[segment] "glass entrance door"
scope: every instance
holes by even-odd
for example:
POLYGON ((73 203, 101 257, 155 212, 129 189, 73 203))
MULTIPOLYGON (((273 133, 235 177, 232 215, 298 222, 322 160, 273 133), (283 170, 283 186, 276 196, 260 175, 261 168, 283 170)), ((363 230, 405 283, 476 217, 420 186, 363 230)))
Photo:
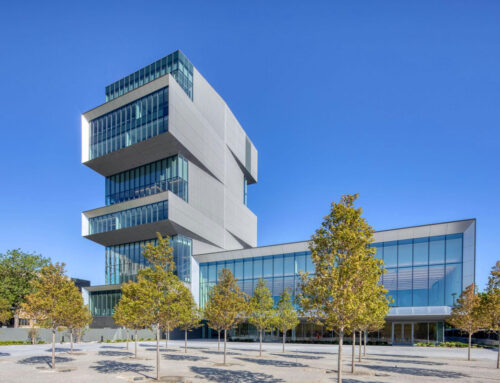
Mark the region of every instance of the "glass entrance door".
POLYGON ((413 341, 412 327, 412 323, 393 323, 393 345, 411 345, 413 341))

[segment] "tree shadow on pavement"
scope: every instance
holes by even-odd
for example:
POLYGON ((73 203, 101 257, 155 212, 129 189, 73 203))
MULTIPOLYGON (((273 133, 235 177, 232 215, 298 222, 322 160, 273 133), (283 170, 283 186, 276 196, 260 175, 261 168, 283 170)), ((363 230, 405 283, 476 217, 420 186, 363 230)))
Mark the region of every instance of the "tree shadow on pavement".
POLYGON ((99 348, 115 349, 126 349, 126 346, 102 346, 99 348))
POLYGON ((149 377, 142 372, 148 372, 153 370, 153 367, 146 365, 138 363, 126 363, 110 360, 104 360, 102 361, 97 361, 95 365, 89 367, 93 369, 100 373, 107 374, 112 374, 128 372, 136 373, 141 375, 145 377, 149 377))
POLYGON ((415 358, 422 359, 427 358, 423 356, 411 355, 406 355, 398 354, 400 355, 388 354, 374 353, 370 353, 366 356, 368 357, 373 356, 387 357, 406 358, 415 358))
MULTIPOLYGON (((72 350, 69 348, 62 348, 56 347, 55 350, 55 352, 68 352, 68 353, 72 350)), ((73 352, 77 352, 82 351, 81 349, 73 348, 73 352)), ((44 351, 48 352, 52 352, 52 349, 50 348, 44 351)))
POLYGON ((115 351, 109 350, 111 351, 100 351, 99 350, 98 355, 105 356, 132 356, 133 354, 132 352, 124 351, 115 351))
MULTIPOLYGON (((225 353, 222 351, 216 351, 206 350, 202 350, 203 353, 219 355, 223 355, 225 353)), ((226 355, 241 355, 241 353, 234 352, 228 351, 227 350, 226 355)))
POLYGON ((163 354, 163 358, 169 360, 178 360, 196 361, 209 359, 208 357, 192 355, 168 354, 163 354))
POLYGON ((271 353, 271 355, 279 356, 288 358, 307 359, 311 360, 316 359, 321 359, 325 357, 321 356, 307 355, 287 354, 271 353))
POLYGON ((434 369, 430 369, 420 368, 392 366, 372 365, 359 364, 359 366, 369 369, 391 373, 419 376, 422 377, 430 377, 452 379, 456 379, 460 378, 467 377, 467 375, 458 372, 442 370, 434 369))
MULTIPOLYGON (((51 356, 34 356, 32 357, 26 358, 18 361, 17 363, 22 364, 47 364, 50 368, 52 360, 51 356)), ((72 361, 74 361, 74 359, 72 358, 56 356, 55 361, 56 365, 59 363, 64 363, 72 361)))
POLYGON ((373 358, 369 357, 364 360, 371 361, 378 361, 388 363, 405 363, 409 364, 428 365, 436 365, 434 366, 446 365, 446 363, 429 361, 416 360, 406 359, 389 359, 373 358))
POLYGON ((262 359, 254 359, 248 358, 238 357, 235 359, 237 359, 248 362, 252 362, 261 365, 280 367, 299 367, 304 368, 309 366, 301 363, 285 361, 280 360, 262 359))
POLYGON ((0 352, 0 357, 9 356, 10 356, 10 353, 6 353, 0 352))
POLYGON ((198 378, 213 382, 228 383, 276 383, 285 382, 281 379, 274 378, 272 375, 239 370, 228 370, 216 368, 200 367, 195 367, 193 366, 189 368, 195 373, 199 375, 198 378))
MULTIPOLYGON (((162 352, 175 352, 179 351, 177 349, 167 348, 159 348, 159 351, 162 352)), ((156 348, 146 348, 148 349, 144 349, 147 351, 156 352, 156 348)))
POLYGON ((336 352, 328 352, 310 351, 295 351, 293 352, 300 353, 310 354, 319 355, 335 355, 338 353, 336 352))

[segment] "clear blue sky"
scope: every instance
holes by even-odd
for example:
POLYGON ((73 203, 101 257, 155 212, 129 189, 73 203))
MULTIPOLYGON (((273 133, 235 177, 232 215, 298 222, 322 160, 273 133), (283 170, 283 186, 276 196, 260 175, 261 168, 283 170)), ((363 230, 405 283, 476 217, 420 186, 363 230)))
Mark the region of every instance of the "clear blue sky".
POLYGON ((94 285, 104 283, 104 248, 80 237, 81 211, 104 205, 104 179, 80 163, 80 114, 104 102, 104 86, 180 48, 229 105, 259 150, 259 183, 249 187, 249 206, 258 216, 259 245, 308 239, 329 209, 330 202, 338 200, 342 194, 359 192, 366 217, 376 230, 477 217, 477 280, 482 288, 492 265, 499 257, 500 136, 500 1, 398 1, 285 1, 220 2, 161 1, 3 2, 0 29, 0 98, 1 126, 0 251, 20 247, 66 263, 70 275, 91 280, 94 285))

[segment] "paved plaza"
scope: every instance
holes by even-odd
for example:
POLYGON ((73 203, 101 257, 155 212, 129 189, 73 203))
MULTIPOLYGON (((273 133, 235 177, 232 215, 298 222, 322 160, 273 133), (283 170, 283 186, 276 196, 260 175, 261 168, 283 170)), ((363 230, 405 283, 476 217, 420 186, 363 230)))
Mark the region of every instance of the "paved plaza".
MULTIPOLYGON (((187 355, 181 341, 170 341, 168 348, 161 344, 161 375, 163 381, 174 382, 275 383, 282 382, 336 382, 337 345, 307 345, 287 344, 286 353, 281 353, 281 344, 265 343, 263 357, 258 357, 258 343, 228 343, 228 366, 222 366, 222 353, 217 351, 217 343, 212 341, 189 341, 187 355)), ((50 370, 51 349, 49 345, 0 346, 0 382, 65 382, 149 382, 155 374, 155 342, 139 342, 138 360, 133 357, 133 343, 129 344, 128 352, 124 343, 88 343, 75 345, 74 355, 69 355, 69 344, 57 345, 56 371, 50 370)), ((357 365, 355 374, 350 373, 351 346, 346 346, 344 350, 344 383, 374 382, 500 382, 500 371, 495 369, 496 359, 496 350, 472 349, 472 361, 466 361, 467 349, 372 346, 367 346, 368 356, 357 365)))

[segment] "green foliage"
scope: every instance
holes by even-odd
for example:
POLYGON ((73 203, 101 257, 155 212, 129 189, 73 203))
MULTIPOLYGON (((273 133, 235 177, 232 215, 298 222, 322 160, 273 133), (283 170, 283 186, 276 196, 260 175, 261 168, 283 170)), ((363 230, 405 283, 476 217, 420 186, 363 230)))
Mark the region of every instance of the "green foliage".
POLYGON ((190 291, 186 286, 182 285, 183 286, 180 290, 179 299, 179 307, 177 315, 178 321, 178 327, 185 331, 189 331, 193 329, 201 326, 201 322, 202 314, 195 301, 190 291))
POLYGON ((366 326, 372 322, 379 322, 373 318, 381 316, 381 312, 388 309, 388 301, 381 299, 381 290, 377 290, 378 282, 383 271, 383 262, 374 257, 375 249, 369 247, 373 240, 373 229, 362 216, 362 209, 353 207, 358 195, 354 195, 344 195, 339 203, 332 203, 331 210, 313 236, 310 243, 311 257, 315 267, 315 274, 312 278, 306 274, 302 274, 301 292, 298 297, 302 313, 309 317, 311 321, 322 325, 327 329, 336 331, 339 335, 338 382, 342 380, 341 372, 342 346, 344 335, 366 326), (381 307, 368 307, 371 299, 381 307), (374 290, 378 299, 373 299, 374 290))
POLYGON ((12 316, 11 305, 8 300, 2 297, 0 297, 0 323, 4 323, 4 324, 8 322, 12 316))
POLYGON ((455 328, 465 332, 471 335, 483 328, 485 323, 481 310, 481 301, 475 290, 475 285, 471 284, 462 292, 455 305, 452 309, 451 315, 446 321, 455 328))
POLYGON ((50 260, 37 254, 26 253, 18 249, 8 251, 4 254, 0 254, 0 285, 0 297, 8 301, 11 308, 16 312, 25 301, 26 296, 33 292, 33 282, 43 266, 47 266, 50 260))
POLYGON ((208 300, 205 311, 205 316, 211 328, 216 328, 212 325, 218 325, 223 330, 229 330, 233 328, 244 320, 248 310, 247 302, 248 298, 247 294, 241 291, 233 275, 229 269, 223 268, 220 273, 218 283, 210 290, 208 300), (216 324, 212 322, 215 318, 216 324))
MULTIPOLYGON (((15 345, 29 345, 33 343, 30 341, 0 341, 0 346, 15 345)), ((45 344, 47 343, 43 341, 39 341, 35 344, 45 344)))
POLYGON ((271 293, 267 287, 265 281, 261 278, 258 282, 253 294, 249 302, 249 306, 248 321, 260 331, 265 331, 270 330, 273 323, 274 313, 273 307, 274 303, 271 293))
POLYGON ((75 289, 80 299, 82 298, 74 284, 64 273, 64 264, 55 263, 57 264, 44 266, 41 269, 38 278, 31 281, 33 292, 26 297, 26 302, 23 306, 23 310, 31 316, 36 319, 38 324, 42 327, 55 330, 59 327, 65 327, 67 323, 67 319, 74 307, 75 289))
POLYGON ((485 328, 491 331, 500 331, 500 261, 497 261, 490 274, 487 287, 486 292, 480 295, 481 303, 481 315, 484 319, 485 328))
POLYGON ((113 318, 117 324, 130 329, 138 330, 149 325, 147 319, 144 315, 144 307, 142 307, 141 296, 142 292, 141 290, 144 286, 139 283, 131 281, 123 284, 121 288, 122 294, 118 303, 115 307, 113 318))
POLYGON ((278 303, 277 304, 273 321, 274 326, 279 329, 282 333, 286 333, 289 330, 297 326, 300 322, 298 318, 298 314, 293 305, 291 299, 289 291, 285 289, 282 294, 278 303))

